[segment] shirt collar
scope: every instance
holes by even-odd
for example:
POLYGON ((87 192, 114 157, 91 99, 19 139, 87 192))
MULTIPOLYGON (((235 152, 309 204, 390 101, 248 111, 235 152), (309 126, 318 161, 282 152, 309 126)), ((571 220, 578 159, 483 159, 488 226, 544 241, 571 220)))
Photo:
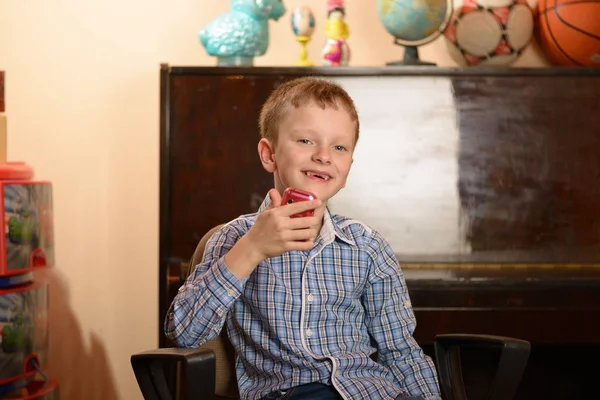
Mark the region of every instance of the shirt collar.
MULTIPOLYGON (((323 239, 325 243, 330 243, 336 238, 352 246, 357 246, 356 241, 346 235, 341 229, 333 220, 330 212, 329 207, 326 207, 323 224, 320 234, 323 239)), ((259 208, 258 213, 262 212, 270 203, 271 201, 269 194, 264 199, 259 208)))

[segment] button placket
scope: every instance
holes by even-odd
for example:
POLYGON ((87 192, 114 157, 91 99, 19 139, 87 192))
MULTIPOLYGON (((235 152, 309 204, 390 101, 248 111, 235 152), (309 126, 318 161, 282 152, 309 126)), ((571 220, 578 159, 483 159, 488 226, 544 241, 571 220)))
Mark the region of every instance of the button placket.
MULTIPOLYGON (((307 307, 308 308, 314 300, 314 296, 310 293, 308 293, 306 297, 307 307)), ((313 331, 308 325, 305 331, 305 335, 308 339, 309 338, 315 333, 313 331)))
MULTIPOLYGON (((314 261, 313 260, 318 253, 322 250, 323 238, 319 238, 317 241, 317 245, 310 251, 304 265, 303 272, 302 270, 303 279, 311 275, 307 270, 314 261)), ((315 301, 315 297, 310 291, 310 285, 307 281, 307 285, 302 288, 305 294, 306 294, 304 298, 305 302, 304 307, 305 308, 304 312, 310 315, 309 309, 311 304, 315 301)), ((309 339, 317 333, 310 328, 310 321, 306 319, 303 326, 305 339, 309 339)))

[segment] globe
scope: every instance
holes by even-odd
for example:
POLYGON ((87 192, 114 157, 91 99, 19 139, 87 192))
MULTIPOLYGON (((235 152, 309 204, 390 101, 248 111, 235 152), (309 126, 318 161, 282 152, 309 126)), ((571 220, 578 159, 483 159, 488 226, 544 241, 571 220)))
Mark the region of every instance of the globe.
POLYGON ((449 21, 452 13, 452 0, 377 0, 378 18, 388 32, 395 38, 394 42, 405 47, 404 61, 388 63, 388 65, 436 65, 432 63, 423 62, 419 60, 417 47, 430 42, 435 39, 443 32, 449 21))

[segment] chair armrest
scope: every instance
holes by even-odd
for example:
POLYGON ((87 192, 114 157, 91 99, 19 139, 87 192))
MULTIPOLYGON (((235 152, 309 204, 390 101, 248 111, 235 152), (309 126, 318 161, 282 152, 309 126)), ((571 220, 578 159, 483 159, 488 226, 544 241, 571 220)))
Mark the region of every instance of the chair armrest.
POLYGON ((215 390, 215 356, 213 351, 208 349, 162 348, 131 355, 131 363, 139 386, 145 400, 165 400, 174 398, 187 399, 201 399, 212 400, 215 390), (171 391, 165 377, 174 373, 176 390, 180 391, 180 396, 176 397, 171 391))
POLYGON ((508 400, 513 398, 516 392, 527 364, 531 347, 529 342, 523 340, 501 336, 477 334, 443 334, 435 336, 434 347, 435 354, 437 361, 437 366, 442 392, 447 400, 466 400, 467 398, 463 380, 460 356, 460 348, 471 347, 486 349, 501 349, 501 354, 495 376, 487 398, 491 400, 508 400))

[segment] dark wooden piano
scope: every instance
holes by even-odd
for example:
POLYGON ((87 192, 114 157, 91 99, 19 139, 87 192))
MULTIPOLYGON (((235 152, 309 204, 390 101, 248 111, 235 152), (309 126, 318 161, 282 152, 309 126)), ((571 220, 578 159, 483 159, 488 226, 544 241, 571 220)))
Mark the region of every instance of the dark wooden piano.
MULTIPOLYGON (((273 181, 260 165, 256 152, 258 137, 257 118, 261 105, 272 89, 287 79, 312 74, 342 83, 354 98, 361 118, 361 135, 348 185, 330 204, 331 211, 360 219, 386 235, 402 265, 417 316, 416 338, 430 355, 434 335, 449 332, 497 334, 522 338, 533 344, 529 363, 517 399, 587 399, 596 397, 595 382, 600 345, 600 69, 568 68, 522 69, 451 69, 434 67, 342 68, 240 68, 160 66, 161 99, 160 240, 160 347, 170 346, 161 329, 165 313, 181 282, 181 275, 199 239, 211 227, 257 209, 273 181)), ((485 365, 476 353, 465 356, 479 366, 485 365)), ((476 373, 469 389, 475 394, 480 387, 476 373)))

